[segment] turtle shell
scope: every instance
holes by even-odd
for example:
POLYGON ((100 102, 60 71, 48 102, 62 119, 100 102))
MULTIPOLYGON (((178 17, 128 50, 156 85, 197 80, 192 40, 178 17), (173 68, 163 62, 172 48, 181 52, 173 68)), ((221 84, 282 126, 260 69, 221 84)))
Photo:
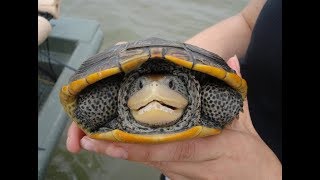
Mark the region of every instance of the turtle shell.
POLYGON ((85 61, 70 79, 68 84, 62 87, 60 94, 60 101, 64 109, 70 118, 77 123, 80 128, 91 138, 108 140, 135 143, 156 143, 180 140, 217 134, 222 130, 203 126, 195 126, 180 132, 168 134, 133 134, 117 129, 110 131, 92 133, 78 123, 79 122, 75 116, 74 112, 77 104, 77 95, 88 86, 110 76, 121 73, 127 73, 138 68, 144 63, 152 59, 156 59, 165 61, 169 61, 177 65, 196 71, 201 72, 221 80, 240 93, 243 99, 246 99, 247 89, 247 85, 246 81, 236 74, 236 72, 230 68, 222 58, 215 54, 198 47, 189 44, 164 40, 159 38, 147 38, 149 39, 140 40, 114 46, 106 50, 91 57, 85 61))

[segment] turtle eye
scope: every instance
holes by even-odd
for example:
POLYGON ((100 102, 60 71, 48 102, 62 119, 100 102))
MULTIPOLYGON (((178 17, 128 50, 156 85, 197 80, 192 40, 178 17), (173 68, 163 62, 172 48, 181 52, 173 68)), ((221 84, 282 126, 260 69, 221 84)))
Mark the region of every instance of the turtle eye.
POLYGON ((139 88, 142 89, 143 88, 143 84, 141 80, 139 82, 139 88))
POLYGON ((170 80, 169 83, 169 88, 171 88, 171 90, 174 86, 174 84, 172 80, 170 80))

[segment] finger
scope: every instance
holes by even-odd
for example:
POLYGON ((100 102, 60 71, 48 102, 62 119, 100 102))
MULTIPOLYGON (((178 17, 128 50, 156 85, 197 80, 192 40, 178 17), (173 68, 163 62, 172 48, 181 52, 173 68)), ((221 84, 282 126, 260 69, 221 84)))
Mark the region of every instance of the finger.
POLYGON ((95 140, 90 138, 86 136, 81 139, 81 146, 87 150, 105 154, 112 157, 126 159, 134 161, 144 162, 157 161, 199 161, 218 158, 226 152, 229 151, 228 146, 228 142, 230 137, 227 131, 224 131, 223 134, 203 138, 199 138, 183 141, 161 144, 138 144, 116 143, 107 141, 95 140))
POLYGON ((240 67, 239 61, 238 59, 236 55, 232 57, 227 61, 227 63, 232 69, 236 71, 236 72, 241 78, 240 67))
POLYGON ((68 130, 68 135, 67 139, 66 144, 68 151, 73 152, 71 153, 76 153, 80 151, 81 150, 80 141, 80 140, 85 134, 73 121, 68 130))
POLYGON ((128 155, 127 151, 126 151, 115 143, 109 141, 99 140, 92 139, 87 136, 85 136, 80 140, 81 146, 81 147, 89 151, 95 151, 93 152, 104 154, 115 158, 126 159, 127 159, 128 155))

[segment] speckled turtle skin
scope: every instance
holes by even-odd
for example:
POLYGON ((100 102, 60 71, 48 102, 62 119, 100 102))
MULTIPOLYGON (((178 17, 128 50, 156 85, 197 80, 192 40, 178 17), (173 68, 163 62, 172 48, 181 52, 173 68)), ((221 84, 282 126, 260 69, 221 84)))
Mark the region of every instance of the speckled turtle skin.
POLYGON ((247 89, 246 81, 237 75, 225 62, 222 58, 213 53, 189 44, 165 40, 158 38, 150 38, 113 46, 87 59, 69 80, 69 84, 63 87, 60 93, 60 100, 69 117, 88 135, 93 138, 124 142, 143 143, 159 143, 212 135, 220 133, 224 126, 236 118, 242 110, 243 101, 246 97, 247 89), (150 126, 136 122, 130 113, 126 104, 133 91, 133 85, 136 79, 144 74, 160 73, 179 77, 175 87, 183 82, 185 91, 179 90, 190 101, 182 117, 173 124, 165 126, 150 126))

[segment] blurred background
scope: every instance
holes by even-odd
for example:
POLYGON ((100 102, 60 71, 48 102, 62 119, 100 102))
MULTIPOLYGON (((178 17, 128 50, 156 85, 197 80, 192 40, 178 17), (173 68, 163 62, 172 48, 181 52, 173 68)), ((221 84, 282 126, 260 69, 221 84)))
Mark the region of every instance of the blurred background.
POLYGON ((104 0, 61 0, 61 15, 68 17, 77 17, 97 20, 101 25, 102 30, 104 34, 104 39, 102 43, 101 50, 105 49, 119 41, 130 41, 153 36, 171 40, 184 41, 206 28, 223 19, 238 13, 246 4, 248 0, 189 0, 104 0))
MULTIPOLYGON (((91 20, 97 21, 100 25, 103 37, 97 52, 101 51, 120 41, 131 41, 149 37, 158 37, 170 40, 179 41, 184 41, 221 20, 231 16, 240 11, 246 4, 248 0, 187 0, 92 0, 62 0, 60 4, 60 17, 56 21, 65 18, 73 18, 91 20)), ((156 170, 137 163, 110 158, 102 155, 94 154, 83 151, 78 154, 72 154, 67 151, 65 144, 67 131, 70 121, 68 121, 65 126, 61 129, 59 138, 51 153, 51 157, 43 177, 47 180, 91 179, 89 180, 112 179, 138 179, 159 180, 160 172, 156 170)), ((73 46, 62 42, 63 46, 58 45, 62 51, 73 46)), ((42 45, 41 55, 46 54, 44 49, 49 47, 42 45)), ((63 53, 55 58, 67 58, 63 53)), ((63 71, 51 66, 50 68, 57 72, 63 71)), ((56 114, 48 114, 42 113, 41 116, 53 116, 56 114)), ((54 40, 51 40, 51 48, 54 48, 54 40)), ((52 60, 54 60, 54 52, 51 53, 52 60)), ((61 80, 61 82, 67 82, 67 80, 61 80)), ((56 28, 53 24, 52 29, 56 28)), ((40 128, 37 132, 41 132, 40 128)), ((39 147, 41 151, 43 147, 39 147)), ((53 80, 52 84, 56 83, 53 80)))

